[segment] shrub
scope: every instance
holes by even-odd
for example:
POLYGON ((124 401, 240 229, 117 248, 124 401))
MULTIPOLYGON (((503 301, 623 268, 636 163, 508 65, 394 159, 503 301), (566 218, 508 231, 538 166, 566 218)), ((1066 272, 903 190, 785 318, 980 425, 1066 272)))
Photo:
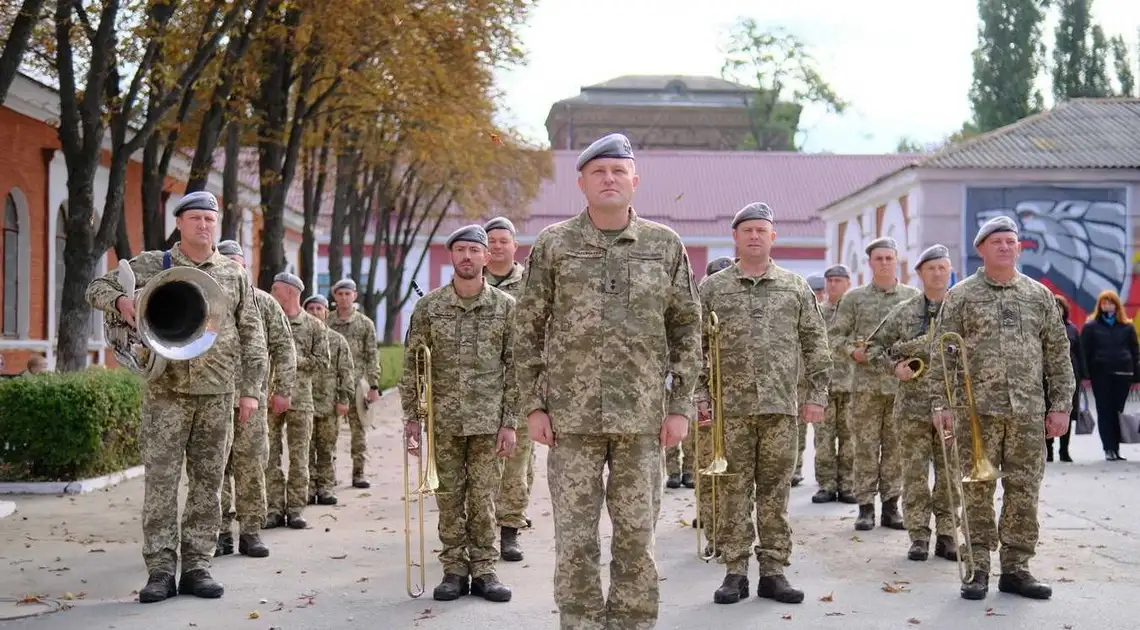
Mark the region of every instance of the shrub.
POLYGON ((403 371, 403 361, 404 349, 402 345, 381 345, 379 348, 379 360, 381 368, 381 375, 379 387, 381 391, 387 389, 396 385, 403 371))
POLYGON ((92 368, 82 372, 61 374, 47 373, 28 378, 16 378, 0 383, 0 481, 71 481, 99 476, 140 464, 137 436, 140 421, 143 383, 139 377, 120 369, 92 368))

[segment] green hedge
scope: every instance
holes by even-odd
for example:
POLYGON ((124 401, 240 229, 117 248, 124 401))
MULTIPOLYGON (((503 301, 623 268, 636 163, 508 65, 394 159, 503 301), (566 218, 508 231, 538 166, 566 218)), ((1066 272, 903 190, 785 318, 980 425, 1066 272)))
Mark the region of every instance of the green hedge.
POLYGON ((403 359, 404 349, 402 345, 381 345, 379 348, 379 360, 381 368, 380 389, 382 391, 396 385, 399 379, 403 369, 403 359))
POLYGON ((82 372, 66 374, 45 373, 34 377, 8 379, 0 383, 0 481, 71 481, 99 476, 138 465, 140 461, 137 439, 144 382, 138 377, 122 369, 92 368, 82 372))

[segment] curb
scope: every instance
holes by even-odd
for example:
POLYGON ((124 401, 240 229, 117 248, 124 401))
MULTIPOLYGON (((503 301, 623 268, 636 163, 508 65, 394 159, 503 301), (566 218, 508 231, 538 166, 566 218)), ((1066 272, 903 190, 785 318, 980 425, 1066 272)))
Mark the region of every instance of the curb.
POLYGON ((16 503, 9 501, 0 501, 0 518, 4 518, 16 512, 16 503))
POLYGON ((85 494, 98 490, 118 485, 124 481, 142 476, 145 471, 145 466, 137 466, 126 470, 95 478, 69 482, 10 482, 0 483, 0 494, 85 494))

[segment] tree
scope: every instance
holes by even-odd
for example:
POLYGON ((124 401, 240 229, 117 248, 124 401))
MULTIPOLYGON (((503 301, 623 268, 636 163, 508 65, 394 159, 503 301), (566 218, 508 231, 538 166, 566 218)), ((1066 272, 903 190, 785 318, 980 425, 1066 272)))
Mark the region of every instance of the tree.
POLYGON ((901 137, 898 142, 895 149, 895 153, 922 153, 927 151, 926 145, 921 144, 909 137, 901 137))
POLYGON ((18 9, 6 1, 0 7, 0 12, 10 23, 2 54, 0 54, 0 103, 5 102, 7 94, 19 71, 36 27, 43 19, 45 0, 23 0, 18 9))
POLYGON ((1140 96, 1136 89, 1136 75, 1133 70, 1131 59, 1127 43, 1123 36, 1117 35, 1110 40, 1115 74, 1120 87, 1119 94, 1123 96, 1140 96))
POLYGON ((751 150, 796 150, 796 136, 800 132, 799 121, 802 110, 809 106, 823 106, 829 113, 842 114, 848 105, 822 76, 817 63, 807 46, 800 38, 781 29, 762 30, 753 18, 742 18, 731 28, 726 45, 726 57, 721 74, 727 79, 753 86, 757 89, 747 100, 750 132, 743 148, 751 150))
POLYGON ((1086 78, 1089 62, 1089 36, 1091 24, 1091 0, 1058 0, 1059 20, 1055 32, 1055 41, 1053 51, 1052 87, 1055 100, 1059 102, 1074 97, 1083 96, 1086 89, 1086 78))
POLYGON ((1042 41, 1042 26, 1047 0, 978 0, 978 9, 980 24, 978 31, 978 46, 973 53, 973 82, 969 96, 974 116, 973 125, 982 133, 1010 124, 1042 109, 1044 98, 1033 86, 1044 63, 1045 50, 1042 41))

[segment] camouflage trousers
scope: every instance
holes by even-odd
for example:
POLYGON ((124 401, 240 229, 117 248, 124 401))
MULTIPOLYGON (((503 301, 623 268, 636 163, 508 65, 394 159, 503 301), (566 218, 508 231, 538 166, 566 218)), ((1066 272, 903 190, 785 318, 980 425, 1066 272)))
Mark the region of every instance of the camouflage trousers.
POLYGON ((267 515, 301 514, 308 501, 310 443, 313 429, 313 412, 291 409, 280 415, 270 414, 268 421, 270 454, 266 474, 267 496, 267 515), (288 469, 287 478, 282 466, 283 441, 287 442, 288 458, 288 469))
POLYGON ((560 627, 564 630, 650 630, 656 627, 659 610, 659 577, 654 555, 656 522, 659 516, 662 491, 662 449, 659 434, 604 434, 592 435, 559 433, 548 457, 548 477, 554 517, 556 562, 554 577, 554 597, 560 613, 560 627), (599 523, 604 501, 613 527, 608 597, 603 597, 600 572, 601 548, 599 523))
POLYGON ((314 416, 313 423, 313 430, 310 447, 309 471, 309 497, 321 492, 332 493, 337 483, 335 473, 336 450, 340 417, 334 413, 329 415, 314 416))
POLYGON ((722 546, 727 573, 747 575, 750 552, 755 551, 760 576, 782 575, 784 567, 788 566, 792 550, 791 529, 787 515, 789 494, 795 463, 796 425, 802 421, 796 417, 787 415, 759 415, 725 418, 726 454, 730 476, 724 478, 722 495, 725 501, 724 525, 720 528, 724 541, 722 546), (758 544, 751 550, 754 536, 758 536, 758 544))
POLYGON ((686 473, 694 473, 694 465, 695 461, 693 435, 691 428, 689 433, 683 441, 676 447, 665 449, 665 462, 666 474, 670 475, 686 473))
POLYGON ((853 486, 853 470, 854 446, 848 422, 850 412, 851 394, 846 392, 837 392, 830 395, 824 421, 812 426, 815 454, 815 478, 820 489, 832 492, 850 492, 853 486))
POLYGON ((350 404, 347 416, 347 422, 350 430, 351 438, 350 452, 352 460, 354 481, 357 477, 363 477, 367 461, 367 433, 368 427, 364 426, 364 421, 357 412, 355 404, 350 404))
POLYGON ((180 552, 182 572, 210 567, 217 541, 221 515, 220 491, 227 453, 225 449, 233 437, 233 394, 189 395, 147 386, 143 399, 138 441, 142 462, 145 467, 142 523, 143 545, 142 552, 148 573, 158 572, 176 574, 180 552), (179 495, 184 463, 187 483, 187 497, 179 528, 179 495))
POLYGON ((535 455, 534 446, 525 423, 516 432, 517 440, 515 453, 503 463, 503 472, 496 499, 497 521, 499 526, 518 529, 526 527, 526 510, 528 506, 533 485, 533 476, 535 455))
MULTIPOLYGON (((717 525, 719 530, 723 530, 725 503, 724 493, 725 477, 716 477, 700 474, 698 469, 694 473, 695 490, 699 524, 703 530, 703 536, 707 542, 704 554, 719 550, 720 545, 712 546, 712 542, 717 540, 713 535, 713 525, 717 525), (714 504, 718 516, 714 522, 713 515, 714 504)), ((700 468, 707 466, 712 459, 714 451, 711 426, 699 428, 699 440, 694 440, 695 448, 699 448, 700 460, 693 462, 700 468)), ((697 436, 696 431, 691 427, 686 441, 697 436)))
POLYGON ((498 537, 495 527, 495 500, 502 474, 502 461, 496 454, 497 434, 465 436, 445 436, 435 435, 435 454, 440 484, 436 498, 438 510, 438 532, 441 544, 439 558, 445 573, 476 577, 494 573, 499 552, 495 545, 498 537))
MULTIPOLYGON (((802 476, 804 453, 806 449, 806 438, 808 430, 808 425, 803 422, 796 422, 797 438, 795 445, 795 457, 794 476, 802 476)), ((799 407, 801 411, 803 406, 801 402, 799 407)))
MULTIPOLYGON (((980 570, 990 570, 991 552, 997 549, 1000 541, 1000 566, 1003 573, 1027 570, 1029 562, 1034 556, 1039 537, 1038 507, 1040 487, 1044 472, 1043 416, 979 416, 985 455, 1002 473, 1002 507, 999 524, 995 520, 994 498, 997 482, 964 483, 964 500, 974 552, 974 564, 980 570)), ((963 466, 968 467, 973 455, 968 422, 959 421, 955 429, 963 466)))
POLYGON ((852 394, 852 403, 848 423, 854 442, 853 490, 859 505, 874 504, 876 492, 883 501, 900 497, 902 490, 902 462, 899 444, 899 429, 892 420, 895 395, 857 392, 852 394))
POLYGON ((254 534, 259 532, 265 520, 266 510, 266 492, 265 471, 269 452, 268 441, 267 408, 261 403, 246 422, 240 422, 237 409, 233 409, 233 438, 227 458, 221 493, 222 519, 222 531, 232 533, 232 524, 236 516, 241 534, 254 534))
POLYGON ((930 413, 907 413, 896 406, 895 423, 900 427, 904 477, 902 504, 904 523, 911 541, 931 541, 930 517, 933 511, 936 535, 954 535, 952 508, 947 490, 948 477, 939 442, 939 433, 933 426, 930 413), (932 461, 934 470, 934 485, 932 490, 930 483, 930 470, 932 461))

